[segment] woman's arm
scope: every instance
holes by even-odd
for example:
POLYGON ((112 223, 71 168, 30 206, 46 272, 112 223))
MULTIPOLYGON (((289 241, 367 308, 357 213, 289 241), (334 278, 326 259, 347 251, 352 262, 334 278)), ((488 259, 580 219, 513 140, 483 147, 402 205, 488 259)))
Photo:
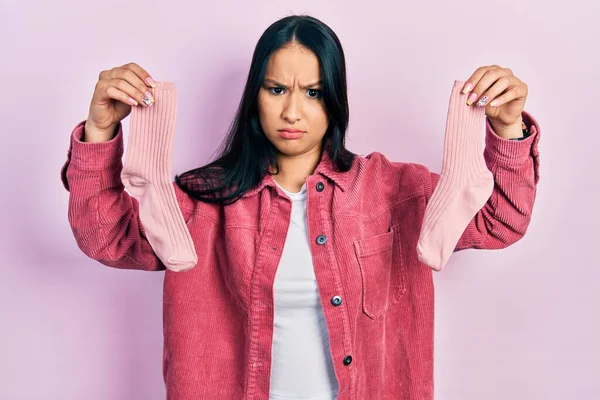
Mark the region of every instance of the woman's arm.
MULTIPOLYGON (((470 248, 485 249, 497 249, 504 248, 514 243, 523 237, 530 223, 539 179, 539 160, 538 143, 540 136, 540 129, 536 120, 528 112, 523 112, 523 120, 530 132, 530 136, 523 140, 515 140, 505 139, 497 135, 488 120, 486 124, 486 146, 484 152, 486 163, 494 178, 494 188, 492 194, 487 202, 471 221, 462 235, 456 246, 456 251, 470 248)), ((430 179, 425 191, 427 200, 431 198, 434 189, 440 177, 437 173, 430 173, 430 179)))
MULTIPOLYGON (((123 140, 122 126, 120 124, 116 136, 108 141, 93 143, 82 141, 84 126, 83 122, 76 126, 71 136, 71 143, 68 152, 68 158, 61 171, 61 177, 64 187, 70 192, 68 211, 68 219, 78 246, 89 257, 105 265, 117 268, 155 271, 164 270, 165 266, 155 253, 147 239, 138 214, 139 206, 138 202, 124 190, 120 175, 122 170, 123 140)), ((175 186, 175 190, 180 206, 186 196, 175 186)))

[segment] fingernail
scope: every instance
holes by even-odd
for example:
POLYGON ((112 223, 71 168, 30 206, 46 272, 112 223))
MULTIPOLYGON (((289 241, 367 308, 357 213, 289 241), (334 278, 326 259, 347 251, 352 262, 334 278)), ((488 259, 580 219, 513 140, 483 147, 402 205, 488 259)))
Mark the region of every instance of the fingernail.
POLYGON ((487 103, 488 99, 488 96, 482 96, 479 101, 478 101, 476 105, 479 106, 483 106, 487 103))
POLYGON ((139 103, 134 99, 130 97, 129 98, 128 100, 131 105, 137 106, 139 103))
POLYGON ((497 106, 498 102, 497 100, 493 100, 490 104, 490 106, 495 107, 497 106))
POLYGON ((145 92, 145 97, 142 98, 142 100, 146 106, 150 106, 153 104, 154 100, 151 93, 148 91, 145 92))
POLYGON ((467 105, 471 105, 477 98, 479 96, 475 93, 471 93, 468 98, 467 101, 467 105))
POLYGON ((464 94, 466 94, 473 89, 473 86, 470 82, 466 84, 462 92, 464 94))
POLYGON ((157 85, 156 84, 154 80, 150 77, 147 77, 146 79, 146 83, 153 88, 157 85))

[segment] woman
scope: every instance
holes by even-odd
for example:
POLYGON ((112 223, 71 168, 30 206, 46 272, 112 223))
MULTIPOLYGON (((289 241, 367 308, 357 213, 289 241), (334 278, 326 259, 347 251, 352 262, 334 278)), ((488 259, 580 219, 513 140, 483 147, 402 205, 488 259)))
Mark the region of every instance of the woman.
MULTIPOLYGON (((348 116, 344 53, 335 32, 315 18, 291 15, 276 22, 267 29, 258 41, 237 115, 217 161, 177 177, 174 190, 198 255, 197 267, 185 272, 166 271, 164 285, 164 375, 168 399, 433 399, 433 289, 431 269, 419 261, 416 249, 421 223, 439 176, 419 165, 389 161, 379 152, 361 158, 344 147, 348 116)), ((119 178, 122 169, 123 137, 120 121, 135 107, 151 107, 152 77, 134 63, 101 72, 93 97, 88 118, 72 131, 70 155, 63 169, 63 183, 70 192, 69 218, 77 243, 85 254, 108 266, 125 269, 166 270, 147 240, 140 221, 138 202, 127 194, 119 178)), ((456 248, 502 249, 522 238, 528 226, 536 193, 539 127, 523 109, 528 87, 507 69, 491 66, 478 68, 464 85, 471 107, 484 107, 487 116, 486 161, 495 181, 494 192, 461 235, 456 248), (530 137, 522 136, 524 124, 530 137)))

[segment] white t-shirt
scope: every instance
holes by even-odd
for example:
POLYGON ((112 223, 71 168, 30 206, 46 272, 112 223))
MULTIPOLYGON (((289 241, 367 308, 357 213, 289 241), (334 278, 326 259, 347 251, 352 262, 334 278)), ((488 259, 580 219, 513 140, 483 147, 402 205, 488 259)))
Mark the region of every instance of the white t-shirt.
POLYGON ((305 183, 300 192, 291 193, 280 187, 292 200, 291 219, 281 259, 276 273, 274 285, 274 324, 270 394, 270 400, 296 399, 331 400, 337 397, 338 386, 334 371, 329 345, 329 339, 313 266, 307 230, 306 209, 307 188, 305 183))

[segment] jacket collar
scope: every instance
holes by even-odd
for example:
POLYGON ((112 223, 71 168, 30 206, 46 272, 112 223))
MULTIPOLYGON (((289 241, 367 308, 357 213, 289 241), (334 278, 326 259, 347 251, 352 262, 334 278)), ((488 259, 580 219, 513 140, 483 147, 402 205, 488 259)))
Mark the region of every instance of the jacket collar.
POLYGON ((333 162, 326 151, 324 151, 322 157, 321 161, 315 170, 315 174, 320 174, 326 177, 332 181, 344 192, 347 188, 348 181, 351 171, 345 172, 339 172, 335 170, 333 162))
MULTIPOLYGON (((329 179, 343 191, 347 189, 348 180, 350 172, 339 172, 335 170, 333 162, 326 151, 323 151, 321 159, 313 175, 321 175, 329 179)), ((265 175, 257 186, 249 190, 242 196, 243 198, 252 196, 262 191, 267 186, 273 187, 277 186, 270 174, 265 174, 265 175)))

